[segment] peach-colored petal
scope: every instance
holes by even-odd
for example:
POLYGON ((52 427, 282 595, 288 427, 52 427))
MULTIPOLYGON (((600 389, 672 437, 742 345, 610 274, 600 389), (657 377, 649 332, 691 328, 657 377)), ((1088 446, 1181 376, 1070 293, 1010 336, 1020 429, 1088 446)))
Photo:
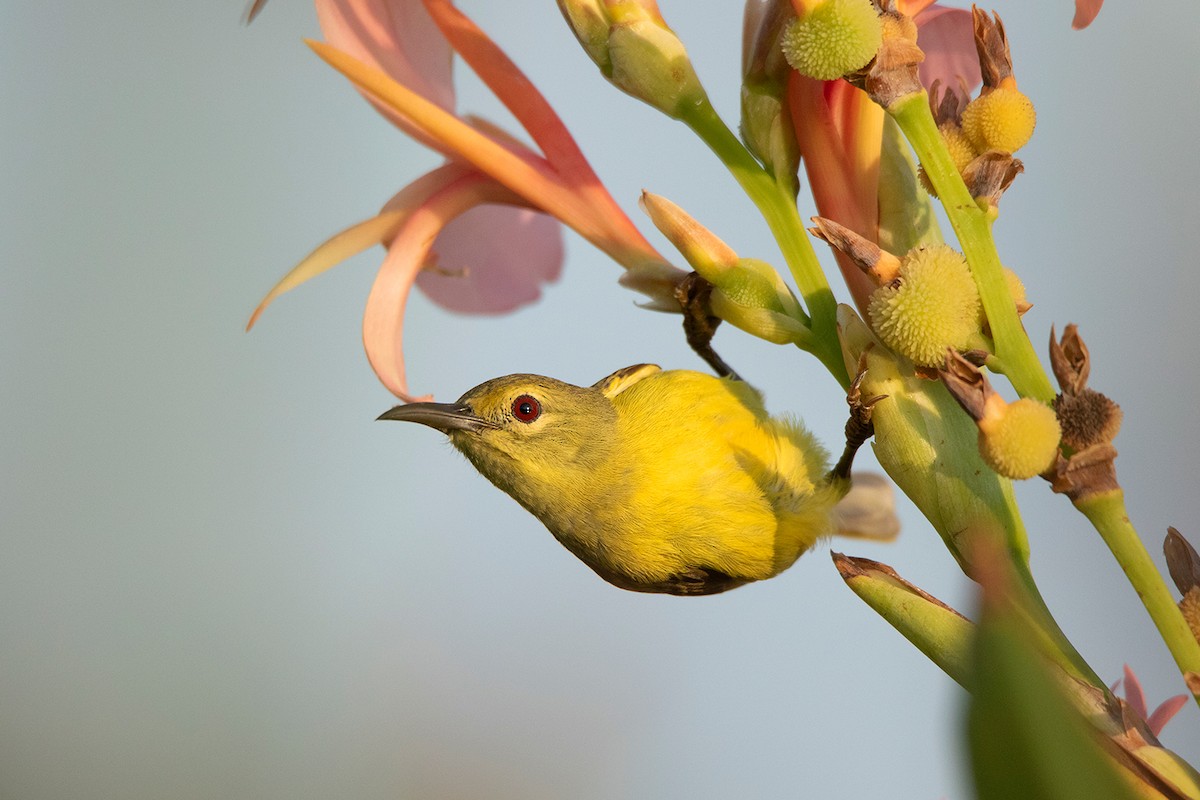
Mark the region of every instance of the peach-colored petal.
POLYGON ((982 82, 973 32, 972 16, 968 10, 932 5, 914 18, 918 28, 918 44, 927 56, 919 68, 920 81, 928 90, 936 79, 947 87, 958 87, 961 81, 965 82, 969 93, 982 82))
MULTIPOLYGON (((451 73, 452 50, 419 0, 315 0, 318 20, 324 36, 329 43, 360 61, 383 71, 427 100, 448 111, 453 111, 455 99, 451 73)), ((404 131, 426 144, 440 149, 397 109, 381 105, 367 94, 367 99, 385 116, 404 131)))
POLYGON ((246 326, 247 332, 251 329, 267 306, 279 296, 351 257, 392 236, 403 220, 407 211, 392 211, 383 213, 354 225, 334 235, 320 245, 288 272, 267 294, 253 312, 246 326))
POLYGON ((449 222, 433 244, 433 264, 420 272, 416 279, 418 287, 433 301, 450 310, 466 313, 505 313, 539 299, 543 284, 555 281, 561 273, 564 251, 560 224, 552 218, 529 209, 498 205, 482 205, 467 211, 449 222))
POLYGON ((1093 21, 1098 14, 1102 6, 1103 0, 1076 0, 1075 5, 1075 14, 1072 23, 1072 28, 1078 30, 1085 28, 1093 21))
POLYGON ((417 274, 424 264, 424 256, 407 238, 399 241, 401 246, 390 248, 378 272, 370 293, 363 321, 363 343, 370 365, 386 388, 405 402, 433 399, 431 395, 417 396, 408 392, 402 349, 403 316, 410 290, 417 274))
POLYGON ((468 166, 452 163, 433 170, 407 186, 387 203, 378 215, 341 231, 321 244, 303 259, 274 286, 254 311, 246 327, 247 332, 252 328, 263 311, 277 297, 372 246, 391 239, 410 210, 424 201, 434 192, 472 172, 468 166))
POLYGON ((364 347, 370 364, 385 387, 403 400, 410 401, 417 399, 408 392, 402 350, 404 309, 410 289, 419 272, 428 262, 431 249, 438 235, 450 221, 479 204, 495 202, 504 203, 523 202, 509 190, 482 174, 473 172, 453 181, 432 194, 408 215, 388 246, 388 251, 369 295, 363 320, 364 347))

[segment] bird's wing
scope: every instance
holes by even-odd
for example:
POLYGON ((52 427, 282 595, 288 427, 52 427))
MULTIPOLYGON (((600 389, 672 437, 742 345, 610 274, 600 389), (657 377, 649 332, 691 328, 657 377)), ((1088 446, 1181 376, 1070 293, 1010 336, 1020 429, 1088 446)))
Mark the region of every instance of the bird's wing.
POLYGON ((593 384, 592 388, 597 389, 610 400, 618 394, 644 378, 661 371, 659 366, 652 364, 636 364, 619 370, 593 384))

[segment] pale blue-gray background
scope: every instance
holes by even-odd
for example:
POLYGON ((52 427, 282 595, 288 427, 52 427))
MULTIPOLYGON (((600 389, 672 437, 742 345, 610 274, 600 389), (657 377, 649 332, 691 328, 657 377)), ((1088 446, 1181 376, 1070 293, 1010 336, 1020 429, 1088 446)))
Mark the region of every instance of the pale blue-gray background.
MULTIPOLYGON (((609 588, 558 546, 536 521, 479 477, 432 431, 373 422, 392 402, 361 356, 359 319, 378 249, 282 299, 249 336, 241 330, 258 297, 313 244, 374 209, 437 159, 407 142, 299 42, 318 33, 309 4, 275 0, 248 30, 231 3, 3 3, 0 66, 0 642, 0 798, 397 798, 967 797, 957 741, 963 697, 956 687, 847 591, 820 547, 779 579, 706 600, 639 596, 609 588)), ((1197 225, 1200 36, 1191 3, 1109 3, 1091 30, 1071 33, 1069 0, 1002 5, 1022 85, 1039 106, 1039 128, 996 230, 1004 260, 1023 276, 1035 306, 1025 321, 1040 352, 1051 324, 1080 323, 1094 358, 1093 382, 1126 409, 1118 462, 1133 516, 1156 559, 1168 523, 1200 539, 1196 409, 1197 225)), ((677 318, 637 310, 606 258, 572 235, 565 277, 538 305, 508 319, 456 318, 415 295, 408 310, 408 354, 412 387, 450 399, 485 377, 530 370, 584 383, 634 361, 700 368, 676 331, 677 318)), ((617 198, 646 226, 633 201, 643 186, 676 199, 746 255, 779 261, 768 235, 732 182, 685 130, 608 88, 581 53, 550 3, 464 3, 557 105, 617 198)), ((1103 545, 1065 501, 1037 481, 1022 487, 1038 579, 1061 622, 1100 674, 1116 680, 1125 661, 1137 669, 1153 702, 1183 689, 1169 657, 1103 545)), ((728 330, 717 339, 728 359, 765 390, 772 409, 796 411, 835 446, 845 407, 832 382, 808 359, 728 330)), ((722 111, 736 111, 740 4, 662 2, 722 111)), ((946 601, 970 610, 970 587, 921 518, 904 506, 904 536, 892 546, 836 541, 833 547, 883 560, 946 601)), ((1165 732, 1165 743, 1200 760, 1200 714, 1189 706, 1165 732)), ((469 79, 459 107, 506 119, 469 79)))

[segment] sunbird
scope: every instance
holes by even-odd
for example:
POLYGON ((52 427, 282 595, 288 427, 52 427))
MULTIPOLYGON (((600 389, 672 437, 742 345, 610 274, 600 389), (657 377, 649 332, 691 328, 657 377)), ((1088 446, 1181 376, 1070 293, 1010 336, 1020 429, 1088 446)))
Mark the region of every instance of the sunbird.
POLYGON ((847 492, 850 450, 831 474, 826 451, 797 420, 769 416, 759 392, 740 380, 640 363, 618 371, 587 388, 532 374, 507 375, 479 384, 453 403, 417 402, 396 406, 378 418, 419 423, 443 431, 480 473, 538 518, 558 541, 606 581, 626 590, 684 595, 710 595, 780 574, 820 538, 832 533, 835 503, 847 492))

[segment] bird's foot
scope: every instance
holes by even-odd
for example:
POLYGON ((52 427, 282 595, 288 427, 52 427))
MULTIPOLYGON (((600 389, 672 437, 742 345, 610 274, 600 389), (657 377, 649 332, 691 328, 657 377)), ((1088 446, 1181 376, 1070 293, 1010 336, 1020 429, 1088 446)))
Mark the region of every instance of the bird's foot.
POLYGON ((867 373, 864 357, 859 364, 859 369, 846 395, 847 402, 850 408, 850 415, 845 427, 846 444, 842 456, 830 473, 830 479, 849 481, 852 463, 859 448, 874 435, 873 410, 876 404, 887 397, 887 395, 876 395, 865 399, 861 392, 861 385, 867 373))
POLYGON ((713 286, 696 272, 692 272, 675 287, 675 297, 679 302, 684 316, 683 325, 687 342, 698 355, 713 368, 719 376, 740 380, 738 375, 712 348, 711 343, 721 319, 711 313, 710 299, 713 286))

